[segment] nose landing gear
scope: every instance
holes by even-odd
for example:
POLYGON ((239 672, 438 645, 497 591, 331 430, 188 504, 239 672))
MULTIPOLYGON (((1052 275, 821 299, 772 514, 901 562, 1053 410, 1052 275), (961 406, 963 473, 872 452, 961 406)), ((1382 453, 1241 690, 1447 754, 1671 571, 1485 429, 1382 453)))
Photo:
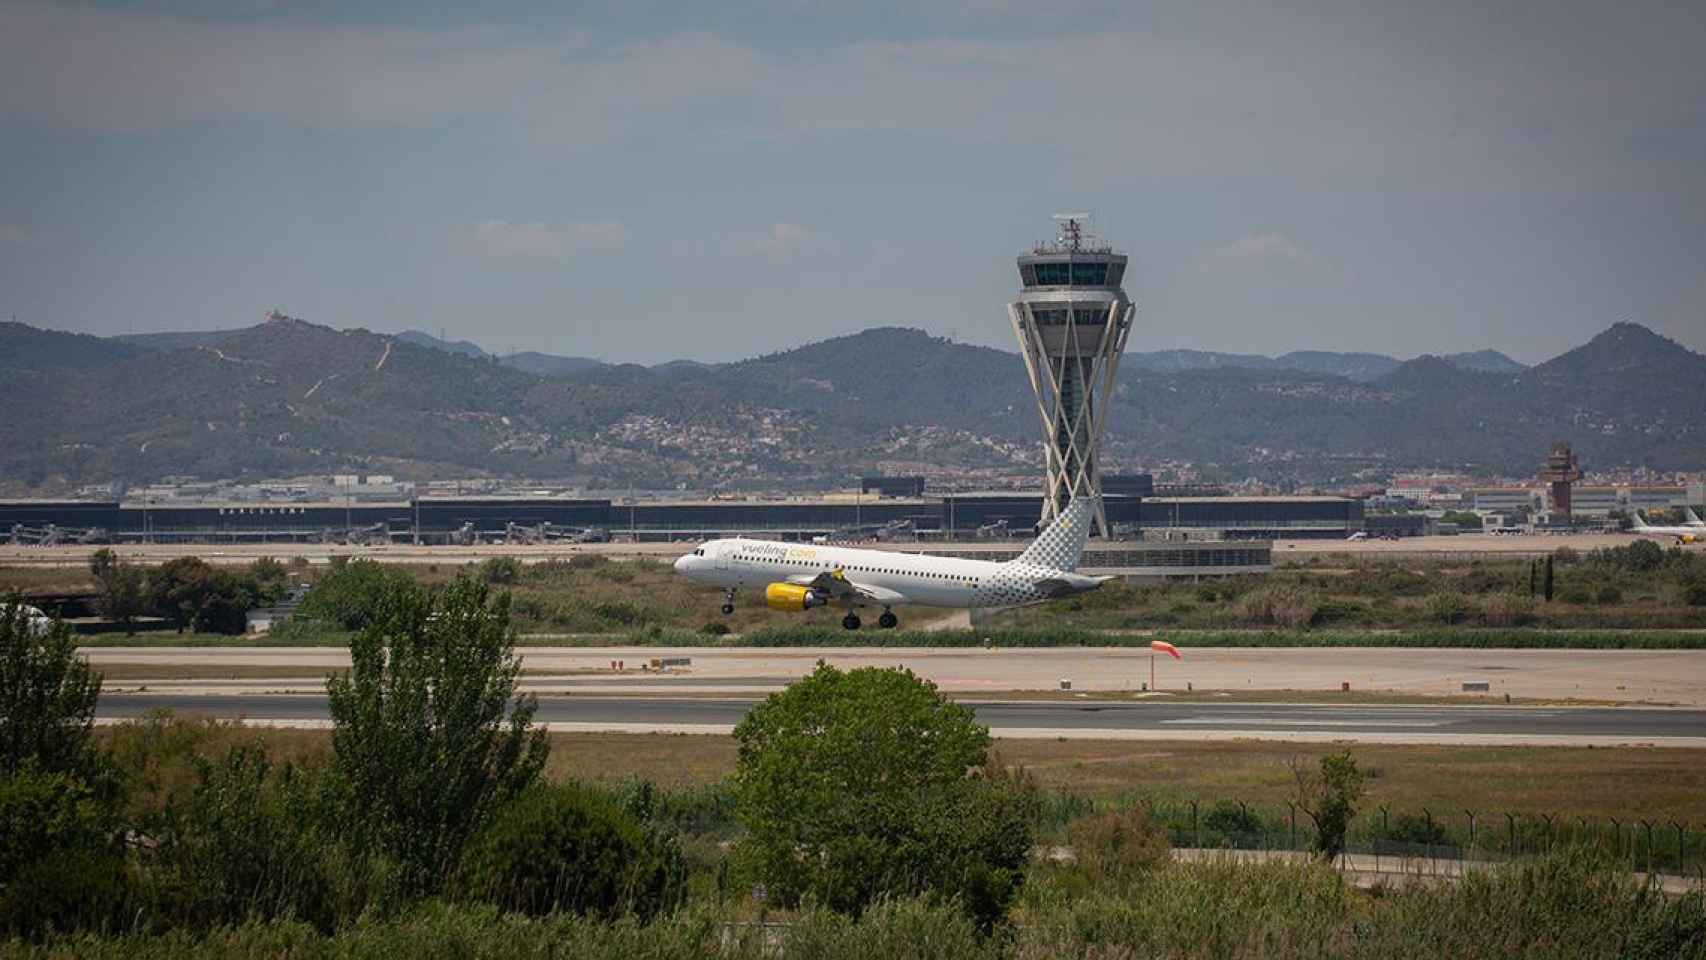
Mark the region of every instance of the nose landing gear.
POLYGON ((735 609, 734 604, 735 588, 728 588, 725 592, 724 603, 721 608, 721 611, 725 616, 733 614, 735 609))

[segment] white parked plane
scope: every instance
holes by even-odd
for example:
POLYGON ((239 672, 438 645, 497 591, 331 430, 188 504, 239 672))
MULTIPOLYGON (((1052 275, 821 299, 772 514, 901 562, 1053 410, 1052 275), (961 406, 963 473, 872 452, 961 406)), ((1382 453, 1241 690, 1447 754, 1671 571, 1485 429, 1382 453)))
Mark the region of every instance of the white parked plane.
POLYGON ((1633 531, 1642 535, 1662 537, 1672 537, 1677 545, 1706 542, 1706 528, 1690 525, 1678 525, 1655 526, 1647 524, 1639 511, 1635 511, 1633 517, 1633 531))
POLYGON ((847 610, 841 625, 856 630, 862 623, 854 608, 880 606, 884 610, 877 623, 886 630, 899 622, 891 607, 902 604, 958 608, 1003 607, 1052 599, 1095 589, 1112 577, 1093 577, 1074 573, 1082 556, 1094 512, 1094 497, 1078 497, 1016 558, 1007 563, 835 546, 734 538, 708 541, 676 562, 674 569, 691 579, 725 588, 724 614, 732 613, 735 594, 739 588, 763 588, 766 605, 778 610, 799 611, 818 606, 836 606, 847 610))

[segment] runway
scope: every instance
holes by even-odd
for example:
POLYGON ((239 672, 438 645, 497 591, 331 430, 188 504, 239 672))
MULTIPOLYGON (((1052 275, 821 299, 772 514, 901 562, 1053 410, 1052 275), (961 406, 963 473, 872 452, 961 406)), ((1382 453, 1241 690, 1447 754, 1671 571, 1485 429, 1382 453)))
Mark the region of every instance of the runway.
MULTIPOLYGON (((1278 739, 1309 742, 1419 743, 1481 745, 1640 745, 1706 747, 1706 710, 1615 707, 1524 707, 1437 705, 1242 704, 1084 701, 962 700, 997 737, 1160 740, 1278 739)), ((536 719, 555 731, 587 731, 727 734, 758 700, 745 698, 553 695, 541 697, 536 719)), ((158 707, 270 725, 314 727, 330 725, 324 694, 204 693, 108 693, 100 699, 99 717, 108 721, 137 717, 158 707)))

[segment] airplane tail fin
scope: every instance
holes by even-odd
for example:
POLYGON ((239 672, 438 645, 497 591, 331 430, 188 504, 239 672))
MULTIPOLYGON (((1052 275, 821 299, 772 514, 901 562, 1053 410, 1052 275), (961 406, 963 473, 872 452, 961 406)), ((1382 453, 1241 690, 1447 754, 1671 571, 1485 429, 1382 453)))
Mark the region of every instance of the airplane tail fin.
POLYGON ((1016 558, 1015 562, 1032 564, 1066 572, 1075 571, 1082 557, 1094 516, 1096 497, 1080 496, 1073 499, 1065 510, 1016 558))
POLYGON ((1701 520, 1691 507, 1685 506, 1684 513, 1688 524, 1692 526, 1706 526, 1701 520))
POLYGON ((1630 512, 1632 513, 1632 525, 1634 530, 1643 530, 1648 529, 1648 525, 1639 510, 1635 510, 1630 512))

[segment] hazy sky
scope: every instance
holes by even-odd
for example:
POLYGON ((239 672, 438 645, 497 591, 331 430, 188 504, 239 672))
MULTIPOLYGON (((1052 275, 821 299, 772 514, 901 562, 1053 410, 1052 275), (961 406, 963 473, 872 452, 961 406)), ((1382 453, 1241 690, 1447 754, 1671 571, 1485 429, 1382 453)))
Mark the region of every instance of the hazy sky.
POLYGON ((1706 340, 1706 5, 1585 2, 1107 3, 537 3, 498 17, 484 4, 199 1, 45 5, 0 3, 0 313, 35 325, 99 333, 248 326, 270 307, 332 326, 443 331, 497 350, 530 349, 619 360, 732 359, 877 325, 904 325, 1011 350, 1005 307, 1018 284, 1011 257, 1052 230, 1051 213, 1083 210, 1135 262, 1128 288, 1141 306, 1131 350, 1178 347, 1271 353, 1306 347, 1411 354, 1494 347, 1527 361, 1547 358, 1622 318, 1642 322, 1701 351, 1706 340))

